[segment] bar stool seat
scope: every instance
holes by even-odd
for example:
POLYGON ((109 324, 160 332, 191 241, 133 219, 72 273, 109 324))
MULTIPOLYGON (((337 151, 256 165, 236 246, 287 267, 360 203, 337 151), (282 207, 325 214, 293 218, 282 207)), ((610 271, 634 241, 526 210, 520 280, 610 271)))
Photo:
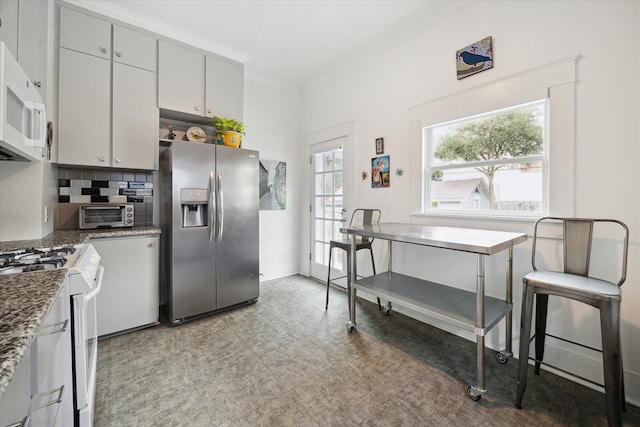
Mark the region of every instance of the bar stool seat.
POLYGON ((619 298, 621 294, 620 289, 616 284, 600 279, 571 274, 548 271, 536 271, 526 274, 523 279, 529 284, 535 286, 541 291, 542 289, 555 290, 562 289, 563 293, 569 294, 573 291, 576 297, 585 295, 597 299, 603 299, 613 297, 619 298))
MULTIPOLYGON (((534 270, 523 277, 523 288, 521 322, 520 328, 519 365, 517 386, 516 407, 521 408, 524 392, 526 388, 530 342, 535 339, 535 373, 539 374, 540 366, 543 362, 549 296, 557 296, 576 300, 599 309, 601 332, 605 394, 608 424, 613 427, 622 425, 622 410, 625 406, 624 386, 620 332, 620 309, 621 295, 620 288, 626 278, 628 243, 628 227, 618 220, 573 218, 544 217, 535 222, 532 248, 532 266, 534 270), (623 238, 620 276, 617 283, 589 276, 594 225, 596 223, 608 223, 619 229, 623 238), (536 247, 539 236, 539 226, 562 223, 563 271, 537 270, 536 265, 536 247), (533 313, 534 297, 536 310, 535 332, 534 337, 530 338, 533 313)), ((589 347, 558 337, 554 337, 561 340, 585 347, 589 347)), ((607 236, 607 240, 614 240, 611 236, 607 236)))

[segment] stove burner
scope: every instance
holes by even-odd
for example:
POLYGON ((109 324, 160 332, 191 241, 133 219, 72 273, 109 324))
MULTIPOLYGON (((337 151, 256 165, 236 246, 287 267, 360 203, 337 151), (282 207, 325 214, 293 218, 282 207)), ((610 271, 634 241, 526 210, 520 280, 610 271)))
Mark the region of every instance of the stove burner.
POLYGON ((75 252, 76 248, 72 246, 65 246, 63 247, 57 247, 41 249, 31 248, 0 254, 0 275, 5 275, 31 271, 37 271, 64 267, 67 257, 75 252))

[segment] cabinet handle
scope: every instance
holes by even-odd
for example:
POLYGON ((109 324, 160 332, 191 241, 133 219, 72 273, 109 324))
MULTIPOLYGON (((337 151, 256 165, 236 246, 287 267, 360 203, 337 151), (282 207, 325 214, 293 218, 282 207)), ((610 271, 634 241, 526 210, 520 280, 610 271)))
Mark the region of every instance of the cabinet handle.
POLYGON ((194 110, 197 111, 201 110, 200 109, 200 107, 198 106, 194 106, 194 110))
POLYGON ((107 51, 107 49, 103 47, 99 47, 99 49, 102 53, 106 53, 107 51))
POLYGON ((36 80, 33 81, 34 86, 40 88, 41 86, 41 82, 36 80))
POLYGON ((207 113, 210 114, 212 114, 212 109, 208 108, 210 109, 207 109, 207 113))
POLYGON ((119 58, 122 56, 121 52, 114 51, 114 55, 119 58))
POLYGON ((50 332, 39 334, 39 336, 52 335, 59 333, 62 333, 66 331, 69 323, 69 319, 66 319, 66 320, 59 322, 53 324, 47 327, 53 328, 50 332))
POLYGON ((154 242, 150 243, 149 242, 148 247, 151 248, 156 247, 156 243, 154 242))
POLYGON ((26 415, 21 421, 11 424, 10 424, 5 427, 27 427, 29 424, 30 420, 30 416, 26 415))
POLYGON ((98 160, 102 162, 104 162, 106 160, 104 156, 100 156, 99 158, 98 156, 98 160))
POLYGON ((63 385, 58 388, 47 392, 37 394, 36 396, 43 396, 52 395, 56 393, 57 391, 58 395, 57 398, 55 398, 37 407, 36 410, 44 408, 50 406, 54 404, 58 404, 62 402, 62 397, 64 389, 64 385, 63 385))
POLYGON ((118 158, 116 158, 115 161, 116 163, 120 163, 122 161, 118 158))

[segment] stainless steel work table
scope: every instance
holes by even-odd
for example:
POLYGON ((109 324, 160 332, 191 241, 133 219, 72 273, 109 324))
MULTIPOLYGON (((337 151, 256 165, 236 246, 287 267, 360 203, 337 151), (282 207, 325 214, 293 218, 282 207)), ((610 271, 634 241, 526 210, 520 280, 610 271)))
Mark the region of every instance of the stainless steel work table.
POLYGON ((356 290, 362 290, 389 301, 387 310, 391 308, 391 303, 398 303, 413 310, 447 322, 475 333, 477 345, 477 384, 468 386, 467 392, 470 398, 477 401, 485 391, 485 365, 484 354, 486 333, 502 319, 506 317, 506 349, 497 353, 497 360, 504 364, 512 354, 512 276, 513 246, 527 240, 527 234, 464 228, 427 226, 397 223, 382 223, 377 225, 344 227, 339 230, 351 236, 351 274, 349 288, 350 320, 347 324, 347 331, 356 332, 356 319, 355 304, 356 290), (392 245, 394 241, 451 250, 475 253, 477 261, 476 290, 472 292, 412 277, 392 271, 392 245), (357 280, 355 244, 357 236, 388 240, 388 271, 357 280), (484 264, 485 256, 494 254, 506 250, 506 294, 504 300, 486 296, 485 291, 484 264))

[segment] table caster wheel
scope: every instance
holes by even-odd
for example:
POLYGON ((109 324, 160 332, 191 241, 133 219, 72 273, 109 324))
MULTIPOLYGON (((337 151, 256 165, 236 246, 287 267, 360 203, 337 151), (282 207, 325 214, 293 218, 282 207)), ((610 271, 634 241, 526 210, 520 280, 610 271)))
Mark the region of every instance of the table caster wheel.
POLYGON ((480 400, 482 395, 481 394, 477 394, 472 386, 468 386, 467 391, 468 396, 471 400, 475 401, 479 401, 480 400))
POLYGON ((347 332, 350 333, 355 333, 357 331, 356 328, 355 324, 351 323, 353 322, 348 322, 346 326, 347 332))
POLYGON ((506 354, 502 352, 498 352, 497 354, 496 352, 496 358, 498 362, 502 364, 506 364, 508 362, 509 358, 506 354))
POLYGON ((391 302, 388 302, 386 306, 382 307, 382 311, 383 315, 389 315, 392 309, 392 307, 391 302))

